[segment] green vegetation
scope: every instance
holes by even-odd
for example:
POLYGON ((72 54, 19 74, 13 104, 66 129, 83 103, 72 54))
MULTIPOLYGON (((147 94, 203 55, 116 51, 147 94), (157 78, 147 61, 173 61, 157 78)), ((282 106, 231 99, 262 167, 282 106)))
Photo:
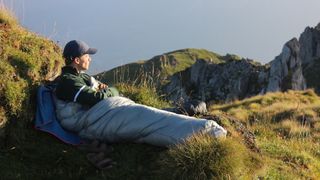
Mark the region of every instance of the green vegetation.
MULTIPOLYGON (((114 150, 109 156, 118 163, 110 170, 97 170, 87 161, 85 153, 72 146, 64 144, 47 134, 32 129, 35 109, 35 91, 39 84, 54 77, 62 65, 61 50, 56 44, 49 40, 38 36, 20 27, 15 18, 5 9, 0 9, 0 16, 0 132, 0 169, 1 179, 152 179, 319 179, 320 175, 320 99, 313 90, 301 91, 289 91, 285 93, 271 93, 225 104, 209 106, 211 116, 227 129, 229 133, 227 139, 217 139, 201 134, 195 135, 184 142, 166 149, 143 144, 126 143, 120 144, 112 144, 114 150)), ((217 63, 223 63, 224 58, 205 50, 186 49, 168 53, 154 58, 149 61, 140 62, 129 68, 120 67, 115 69, 110 75, 117 82, 116 86, 126 96, 139 103, 161 108, 171 105, 156 94, 156 80, 164 80, 162 76, 166 76, 182 70, 194 63, 194 59, 205 59, 217 63), (129 75, 136 73, 130 81, 122 73, 129 75), (141 67, 146 69, 142 74, 137 69, 141 67), (121 74, 111 74, 117 71, 121 74)), ((239 59, 234 55, 230 55, 229 59, 239 59)))
POLYGON ((156 91, 155 87, 150 87, 144 84, 135 85, 122 83, 118 83, 116 86, 118 89, 124 96, 129 98, 137 103, 138 103, 154 107, 161 109, 166 108, 171 106, 169 102, 166 101, 162 98, 160 98, 156 91))
POLYGON ((260 166, 261 160, 252 154, 237 138, 217 139, 207 135, 199 134, 188 139, 183 143, 171 148, 165 153, 160 161, 161 165, 159 173, 162 178, 170 177, 173 179, 236 179, 240 177, 245 178, 250 172, 252 170, 260 166))
POLYGON ((0 10, 0 42, 1 46, 0 51, 0 98, 1 100, 0 105, 1 115, 3 115, 0 120, 0 139, 6 137, 5 140, 1 140, 0 146, 6 143, 9 143, 9 138, 12 141, 20 141, 24 135, 24 131, 22 127, 28 127, 34 118, 35 106, 34 100, 36 89, 39 83, 52 78, 59 68, 59 64, 62 64, 61 50, 54 42, 30 32, 20 26, 19 25, 15 17, 6 9, 2 6, 0 10))

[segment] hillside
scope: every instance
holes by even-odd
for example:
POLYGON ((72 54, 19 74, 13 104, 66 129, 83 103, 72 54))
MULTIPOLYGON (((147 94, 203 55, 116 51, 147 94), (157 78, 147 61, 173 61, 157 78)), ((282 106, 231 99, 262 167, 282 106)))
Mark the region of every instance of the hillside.
MULTIPOLYGON (((0 51, 0 100, 0 138, 7 137, 16 139, 14 137, 23 134, 22 130, 16 130, 17 127, 24 128, 28 127, 33 120, 35 107, 34 98, 37 86, 42 82, 53 78, 59 71, 63 61, 61 55, 61 50, 54 42, 30 32, 19 25, 18 22, 11 13, 4 9, 0 9, 0 42, 1 46, 0 51), (4 133, 5 126, 11 129, 4 133)), ((7 139, 5 140, 1 140, 1 144, 6 143, 7 139)))
POLYGON ((304 90, 308 88, 313 88, 319 94, 320 85, 318 76, 320 55, 320 23, 314 27, 308 27, 301 34, 299 39, 293 38, 285 43, 280 54, 267 64, 263 65, 253 60, 239 57, 235 55, 231 55, 221 56, 211 52, 214 56, 203 56, 205 50, 189 49, 181 50, 155 57, 140 64, 141 68, 137 68, 137 63, 128 64, 100 74, 101 80, 107 83, 113 78, 119 82, 124 82, 133 83, 142 81, 147 84, 155 84, 159 93, 165 95, 167 99, 173 102, 188 101, 196 99, 207 102, 213 101, 218 102, 226 102, 238 99, 242 99, 263 93, 280 91, 295 90, 304 90), (190 56, 192 50, 195 56, 190 56), (135 72, 130 74, 128 71, 135 72), (175 55, 178 51, 179 55, 175 55))
MULTIPOLYGON (((51 79, 57 74, 62 64, 61 49, 51 40, 41 37, 21 27, 15 18, 6 9, 0 9, 0 99, 0 169, 1 179, 316 179, 320 178, 320 124, 319 120, 320 110, 320 98, 313 90, 301 91, 289 91, 285 93, 277 92, 256 96, 240 101, 234 101, 227 104, 208 104, 209 113, 203 117, 215 120, 224 126, 229 133, 226 139, 217 139, 199 134, 189 138, 183 143, 166 149, 143 144, 126 143, 112 144, 114 151, 108 154, 116 163, 112 169, 104 170, 97 170, 86 160, 86 153, 73 146, 67 145, 47 134, 32 129, 35 111, 35 92, 39 84, 51 79)), ((161 108, 170 104, 157 95, 155 88, 138 81, 136 85, 121 83, 116 85, 127 96, 139 103, 161 108)), ((240 59, 235 56, 229 55, 224 57, 202 50, 188 49, 169 53, 177 59, 187 53, 197 53, 200 59, 212 58, 213 63, 230 62, 236 63, 240 59)), ((163 71, 165 76, 180 70, 195 62, 188 56, 189 61, 185 65, 163 71)), ((154 61, 160 62, 158 56, 154 61)))
POLYGON ((257 146, 260 150, 264 161, 262 171, 267 172, 267 176, 271 179, 316 179, 320 178, 320 156, 319 152, 320 146, 319 140, 320 136, 320 98, 312 89, 305 91, 290 91, 283 93, 279 92, 256 96, 251 98, 226 104, 210 106, 210 112, 217 115, 219 114, 231 116, 244 123, 255 136, 257 146))
POLYGON ((156 56, 148 60, 143 60, 117 67, 108 71, 103 72, 96 75, 97 79, 101 81, 109 84, 113 84, 123 82, 146 82, 150 84, 154 84, 158 85, 158 83, 163 84, 167 83, 167 78, 172 75, 176 73, 184 70, 189 67, 196 62, 197 59, 204 59, 216 64, 223 63, 227 57, 223 57, 217 54, 204 49, 183 49, 181 50, 173 51, 156 56))

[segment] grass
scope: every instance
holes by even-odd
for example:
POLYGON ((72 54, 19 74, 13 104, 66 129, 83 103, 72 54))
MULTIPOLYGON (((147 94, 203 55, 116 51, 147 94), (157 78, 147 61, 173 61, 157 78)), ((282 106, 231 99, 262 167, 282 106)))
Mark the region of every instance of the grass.
POLYGON ((262 155, 266 159, 265 164, 265 169, 260 176, 269 179, 316 179, 320 177, 320 161, 317 149, 320 147, 319 138, 319 118, 320 98, 312 89, 304 91, 294 91, 270 93, 265 95, 261 95, 239 101, 232 102, 228 104, 214 105, 209 108, 212 113, 223 112, 234 116, 246 125, 255 135, 258 148, 260 148, 262 155))
POLYGON ((252 155, 243 144, 239 143, 238 139, 231 138, 223 139, 217 139, 207 135, 200 134, 189 138, 183 143, 171 148, 165 153, 160 161, 161 163, 161 168, 159 171, 160 177, 169 177, 173 179, 235 179, 241 177, 245 177, 249 173, 248 169, 258 168, 260 165, 260 159, 252 155))
MULTIPOLYGON (((0 96, 1 100, 0 105, 0 109, 4 111, 1 123, 4 127, 1 128, 0 139, 4 138, 6 136, 12 138, 17 137, 17 142, 21 138, 22 134, 18 135, 20 133, 25 132, 20 130, 20 127, 27 127, 33 120, 35 109, 34 99, 37 86, 42 82, 50 79, 58 72, 59 67, 62 63, 61 49, 53 42, 45 38, 30 32, 19 25, 17 20, 8 9, 1 5, 0 12, 0 42, 1 46, 0 51, 0 96)), ((5 140, 3 140, 0 144, 4 144, 5 140)))
POLYGON ((2 24, 6 26, 10 26, 13 27, 18 25, 18 21, 17 18, 15 18, 14 14, 6 7, 5 7, 3 2, 0 2, 0 24, 2 24))
POLYGON ((120 83, 116 84, 116 86, 123 95, 136 102, 142 104, 154 107, 161 109, 170 107, 172 105, 171 104, 159 96, 155 88, 156 87, 150 87, 144 84, 137 85, 133 84, 120 83))

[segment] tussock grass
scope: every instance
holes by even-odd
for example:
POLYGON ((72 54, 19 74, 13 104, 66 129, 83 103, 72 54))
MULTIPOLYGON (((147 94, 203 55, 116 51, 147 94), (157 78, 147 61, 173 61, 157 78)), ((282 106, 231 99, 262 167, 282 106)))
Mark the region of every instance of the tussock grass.
POLYGON ((259 160, 255 159, 254 165, 250 164, 254 161, 250 159, 250 154, 243 144, 236 140, 231 138, 223 139, 217 139, 207 135, 199 134, 191 137, 181 144, 170 148, 167 153, 164 154, 160 161, 161 167, 159 171, 160 176, 165 179, 215 179, 235 179, 248 173, 248 169, 252 168, 252 166, 259 166, 259 160))

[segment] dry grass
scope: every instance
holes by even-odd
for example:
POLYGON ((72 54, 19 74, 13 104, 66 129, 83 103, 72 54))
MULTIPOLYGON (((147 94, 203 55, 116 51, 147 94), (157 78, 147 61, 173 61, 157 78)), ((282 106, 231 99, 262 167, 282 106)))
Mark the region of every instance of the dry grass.
POLYGON ((280 126, 288 131, 287 133, 288 137, 292 138, 293 137, 304 137, 309 136, 311 131, 311 127, 307 125, 302 124, 299 122, 295 120, 291 120, 290 119, 282 121, 280 126))
POLYGON ((248 128, 255 134, 258 147, 261 149, 262 155, 266 160, 264 162, 265 168, 259 176, 269 179, 316 179, 320 178, 320 153, 318 149, 320 148, 320 125, 319 121, 320 111, 320 97, 311 90, 304 91, 294 91, 270 93, 249 98, 241 101, 237 101, 226 104, 210 106, 211 113, 219 113, 223 112, 234 116, 247 125, 248 128))

